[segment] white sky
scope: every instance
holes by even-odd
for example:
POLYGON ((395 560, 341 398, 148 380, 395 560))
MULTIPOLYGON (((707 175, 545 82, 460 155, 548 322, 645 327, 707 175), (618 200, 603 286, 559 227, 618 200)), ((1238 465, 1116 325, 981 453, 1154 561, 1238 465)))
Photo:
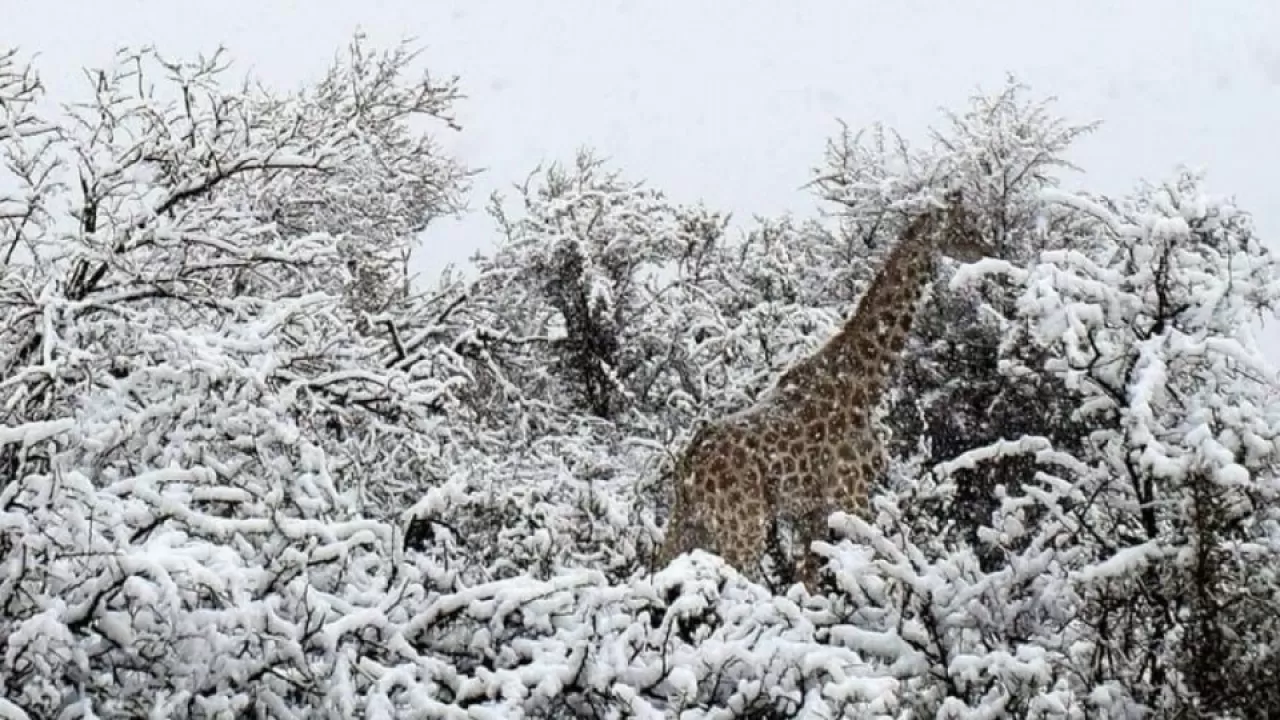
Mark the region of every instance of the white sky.
MULTIPOLYGON (((798 2, 751 0, 557 0, 553 2, 392 0, 286 2, 281 0, 0 0, 0 44, 39 53, 42 72, 55 93, 79 81, 78 67, 107 63, 116 46, 152 43, 173 56, 227 46, 240 69, 289 88, 320 73, 358 26, 382 44, 413 36, 425 46, 425 61, 437 74, 459 74, 468 99, 457 109, 465 131, 447 144, 464 162, 487 171, 476 180, 470 216, 431 230, 414 263, 426 274, 488 246, 496 235, 482 209, 489 191, 508 188, 540 162, 571 160, 578 146, 593 146, 633 178, 644 179, 681 201, 702 200, 740 216, 809 210, 813 202, 801 188, 841 118, 855 128, 880 120, 916 139, 940 119, 939 106, 958 107, 976 88, 998 88, 1009 71, 1031 85, 1033 93, 1059 97, 1059 110, 1072 121, 1104 120, 1101 131, 1081 141, 1073 158, 1088 174, 1074 183, 1107 192, 1125 192, 1139 178, 1162 180, 1180 163, 1207 169, 1212 191, 1234 194, 1276 248, 1280 248, 1280 193, 1274 173, 1280 155, 1280 3, 1275 0, 1077 0, 1069 4, 1018 0, 809 0, 798 2)), ((1273 359, 1280 360, 1280 329, 1267 336, 1273 359)))

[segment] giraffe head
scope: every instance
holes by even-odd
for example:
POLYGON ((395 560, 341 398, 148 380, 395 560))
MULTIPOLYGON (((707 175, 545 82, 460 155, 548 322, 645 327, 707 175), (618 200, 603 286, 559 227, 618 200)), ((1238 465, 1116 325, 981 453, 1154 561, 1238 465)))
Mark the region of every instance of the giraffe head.
POLYGON ((975 217, 964 206, 960 191, 954 190, 947 193, 944 202, 921 217, 922 226, 920 230, 922 237, 933 244, 940 253, 961 263, 970 263, 996 255, 996 247, 982 233, 975 217))

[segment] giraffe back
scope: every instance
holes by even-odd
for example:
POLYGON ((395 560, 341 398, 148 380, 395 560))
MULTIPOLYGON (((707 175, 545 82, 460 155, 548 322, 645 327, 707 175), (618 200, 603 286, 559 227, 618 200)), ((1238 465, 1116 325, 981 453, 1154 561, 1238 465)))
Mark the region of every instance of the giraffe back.
MULTIPOLYGON (((857 513, 864 505, 868 477, 876 465, 867 459, 879 454, 871 432, 849 424, 847 418, 859 415, 839 411, 840 395, 826 394, 819 403, 814 398, 802 399, 783 392, 767 402, 712 423, 696 433, 680 457, 676 469, 676 496, 667 536, 657 561, 664 565, 682 553, 698 548, 717 553, 746 575, 760 580, 759 562, 766 549, 767 538, 779 519, 792 524, 804 546, 824 533, 827 514, 836 509, 857 513)), ((808 574, 806 551, 797 563, 797 574, 808 574)))

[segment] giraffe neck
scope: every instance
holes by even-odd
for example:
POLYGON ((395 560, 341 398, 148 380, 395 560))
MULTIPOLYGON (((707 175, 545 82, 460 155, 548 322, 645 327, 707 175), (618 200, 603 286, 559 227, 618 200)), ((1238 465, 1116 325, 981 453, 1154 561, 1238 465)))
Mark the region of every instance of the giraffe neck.
POLYGON ((892 250, 883 267, 860 301, 857 310, 839 336, 846 344, 834 349, 850 361, 850 371, 855 379, 860 378, 873 403, 877 402, 903 350, 922 297, 933 275, 936 263, 936 253, 923 242, 905 240, 892 250))
POLYGON ((878 405, 908 337, 919 303, 937 262, 936 252, 925 237, 910 230, 890 252, 867 290, 858 302, 858 309, 841 330, 814 355, 793 367, 778 383, 785 391, 799 393, 800 402, 826 405, 832 402, 856 411, 846 416, 855 424, 866 423, 872 409, 878 405))

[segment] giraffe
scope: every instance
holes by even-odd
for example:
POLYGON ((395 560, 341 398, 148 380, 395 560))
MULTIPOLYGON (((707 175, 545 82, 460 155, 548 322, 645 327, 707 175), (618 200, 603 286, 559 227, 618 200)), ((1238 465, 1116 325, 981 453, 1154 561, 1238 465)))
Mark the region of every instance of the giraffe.
POLYGON ((675 463, 675 501, 663 544, 654 560, 662 568, 679 555, 697 548, 719 553, 726 562, 757 583, 763 578, 759 565, 775 522, 783 519, 794 527, 795 542, 794 576, 813 592, 818 568, 810 550, 812 541, 825 537, 828 517, 834 510, 866 514, 870 484, 885 468, 886 458, 871 421, 906 340, 926 287, 932 280, 939 255, 947 255, 961 262, 972 262, 992 253, 960 204, 959 194, 951 193, 945 205, 927 210, 911 220, 859 301, 856 311, 837 333, 815 352, 790 367, 755 405, 703 427, 693 437, 675 463))

